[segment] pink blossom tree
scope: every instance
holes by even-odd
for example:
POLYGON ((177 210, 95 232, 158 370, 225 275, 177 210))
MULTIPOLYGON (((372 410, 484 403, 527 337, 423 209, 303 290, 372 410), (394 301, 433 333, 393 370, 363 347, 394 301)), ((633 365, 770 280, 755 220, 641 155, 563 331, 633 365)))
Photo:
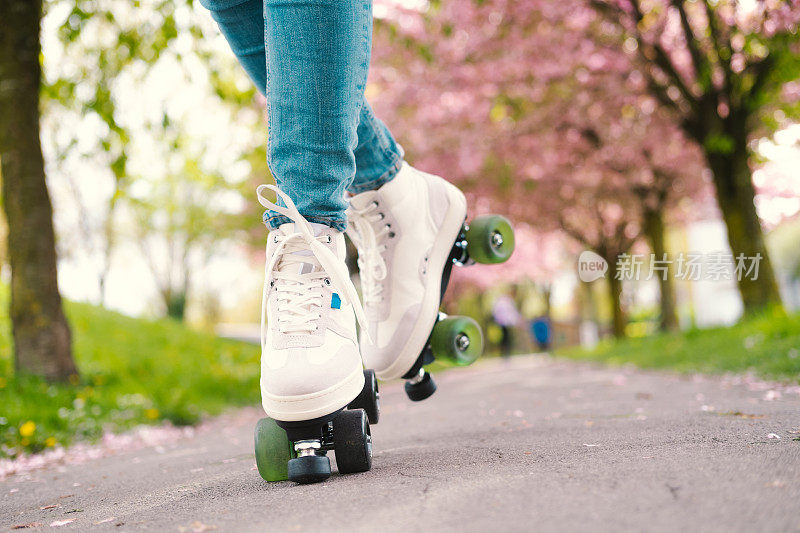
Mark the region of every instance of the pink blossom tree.
MULTIPOLYGON (((697 152, 688 144, 663 105, 646 93, 644 79, 614 40, 603 36, 604 27, 594 12, 580 1, 556 3, 489 0, 479 3, 445 3, 425 15, 396 11, 393 24, 378 25, 372 90, 376 107, 387 116, 415 162, 425 169, 438 172, 459 183, 479 211, 498 210, 547 232, 557 229, 606 258, 611 266, 645 231, 656 254, 663 254, 664 215, 683 197, 697 195, 703 188, 697 152)), ((622 336, 626 321, 620 301, 621 285, 612 271, 608 285, 614 306, 614 331, 622 336)), ((676 326, 671 286, 667 279, 662 285, 662 322, 666 328, 676 326)))
POLYGON ((711 171, 718 205, 727 228, 730 246, 735 256, 762 257, 759 279, 742 278, 738 283, 746 314, 770 305, 780 304, 780 298, 754 202, 756 192, 752 177, 753 158, 750 142, 757 136, 768 134, 800 114, 800 37, 798 30, 800 7, 798 0, 769 0, 747 3, 730 0, 588 0, 610 25, 622 34, 625 49, 634 60, 645 78, 649 92, 674 113, 676 124, 701 148, 706 164, 711 171))

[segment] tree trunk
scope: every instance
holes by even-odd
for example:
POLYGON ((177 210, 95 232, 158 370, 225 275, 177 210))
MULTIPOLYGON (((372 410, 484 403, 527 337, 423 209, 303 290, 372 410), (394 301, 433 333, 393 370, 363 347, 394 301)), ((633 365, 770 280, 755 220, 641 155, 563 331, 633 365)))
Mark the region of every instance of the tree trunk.
POLYGON ((186 303, 186 293, 179 291, 180 292, 170 293, 164 297, 166 308, 168 318, 169 317, 179 321, 184 321, 185 317, 186 303))
POLYGON ((729 244, 734 256, 734 264, 739 256, 746 258, 745 264, 749 266, 750 262, 749 258, 761 257, 758 266, 758 277, 754 280, 752 275, 743 275, 737 281, 744 307, 744 314, 749 315, 773 305, 781 306, 781 299, 754 202, 755 192, 747 156, 746 136, 741 134, 732 137, 736 140, 734 149, 731 153, 706 152, 706 157, 712 173, 718 202, 727 230, 729 244))
POLYGON ((612 307, 612 331, 615 337, 620 338, 625 338, 625 329, 627 322, 627 318, 623 309, 621 300, 622 292, 622 281, 617 278, 618 267, 617 266, 617 256, 609 253, 609 257, 604 257, 609 266, 609 276, 608 281, 609 295, 612 307))
POLYGON ((57 281, 55 242, 51 204, 46 185, 40 141, 39 118, 39 96, 41 72, 39 35, 42 6, 41 0, 3 0, 0 5, 0 96, 0 160, 2 171, 3 204, 8 224, 8 253, 11 270, 11 315, 15 353, 16 372, 35 374, 53 380, 64 380, 77 372, 72 356, 70 330, 63 312, 57 281))
POLYGON ((548 320, 551 319, 552 311, 552 284, 548 282, 543 284, 542 294, 544 302, 544 315, 548 320))
POLYGON ((579 281, 580 286, 579 299, 579 310, 580 320, 583 322, 591 322, 597 325, 599 321, 594 296, 592 283, 583 281, 579 281))
MULTIPOLYGON (((668 262, 665 262, 666 272, 655 270, 654 274, 658 279, 660 294, 660 321, 659 326, 662 331, 678 331, 678 323, 676 309, 676 301, 671 269, 668 262)), ((665 245, 665 231, 662 211, 645 207, 643 217, 643 230, 646 235, 656 260, 667 260, 665 245)))

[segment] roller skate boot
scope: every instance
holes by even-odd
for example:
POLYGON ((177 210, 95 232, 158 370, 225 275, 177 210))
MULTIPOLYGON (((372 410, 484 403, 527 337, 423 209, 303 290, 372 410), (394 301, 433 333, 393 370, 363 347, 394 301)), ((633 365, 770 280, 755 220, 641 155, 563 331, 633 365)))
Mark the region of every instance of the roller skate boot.
POLYGON ((438 311, 453 267, 474 262, 503 262, 510 256, 514 246, 513 232, 507 220, 500 216, 482 217, 473 222, 473 229, 466 225, 467 203, 463 193, 443 178, 422 172, 405 163, 395 177, 378 189, 354 195, 350 201, 348 234, 358 250, 362 292, 368 335, 362 334, 360 344, 365 367, 373 369, 380 380, 405 378, 408 397, 415 401, 429 397, 437 388, 424 366, 440 356, 460 365, 470 364, 481 354, 483 341, 479 325, 470 317, 448 317, 438 311))
POLYGON ((287 216, 291 221, 269 232, 266 253, 267 259, 262 301, 261 380, 262 405, 269 418, 261 419, 256 428, 255 442, 257 466, 263 478, 271 481, 285 479, 306 483, 324 480, 332 473, 326 451, 335 451, 339 473, 366 471, 371 468, 372 446, 369 425, 370 417, 377 421, 377 383, 372 373, 363 369, 356 333, 356 319, 366 324, 358 295, 349 277, 345 261, 344 234, 324 225, 309 223, 297 210, 291 199, 275 187, 261 185, 257 192, 261 205, 287 216), (261 194, 269 187, 284 200, 286 207, 277 206, 261 194))

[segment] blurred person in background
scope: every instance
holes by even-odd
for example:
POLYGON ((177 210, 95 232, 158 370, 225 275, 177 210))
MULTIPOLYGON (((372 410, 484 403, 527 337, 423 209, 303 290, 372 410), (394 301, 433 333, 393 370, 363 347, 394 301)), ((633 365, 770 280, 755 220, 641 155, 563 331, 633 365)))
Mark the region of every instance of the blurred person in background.
POLYGON ((530 332, 539 351, 542 352, 549 350, 551 345, 551 326, 549 318, 546 316, 540 316, 531 321, 530 326, 530 332))
POLYGON ((371 51, 372 11, 371 1, 337 0, 200 0, 211 13, 239 61, 268 103, 268 163, 276 185, 261 185, 257 191, 268 229, 267 262, 262 304, 262 404, 272 419, 289 422, 323 418, 346 406, 361 392, 364 381, 362 362, 384 380, 399 378, 411 370, 438 316, 442 271, 468 210, 463 193, 442 178, 418 171, 404 162, 403 151, 384 124, 376 118, 364 96, 371 51), (363 308, 345 265, 345 229, 358 249, 363 308), (356 335, 356 318, 362 330, 360 345, 356 335), (268 189, 278 196, 274 202, 264 194, 268 189))
POLYGON ((512 330, 522 322, 522 317, 518 310, 513 297, 507 294, 503 294, 495 299, 492 308, 492 320, 499 326, 501 331, 500 346, 501 355, 504 357, 510 356, 513 348, 513 337, 512 330))

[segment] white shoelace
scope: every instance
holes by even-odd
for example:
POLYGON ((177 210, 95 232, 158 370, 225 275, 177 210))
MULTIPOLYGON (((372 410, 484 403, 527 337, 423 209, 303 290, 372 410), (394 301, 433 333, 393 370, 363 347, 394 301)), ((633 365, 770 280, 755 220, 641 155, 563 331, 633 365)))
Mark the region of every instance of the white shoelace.
POLYGON ((366 319, 355 288, 349 276, 345 263, 337 258, 333 252, 322 243, 329 242, 329 236, 315 236, 311 225, 299 212, 290 197, 273 185, 260 185, 257 189, 258 201, 265 207, 286 216, 295 223, 295 233, 283 236, 273 231, 271 237, 278 244, 265 268, 265 279, 262 297, 261 330, 261 342, 264 349, 266 342, 266 317, 268 293, 272 286, 277 292, 277 327, 281 333, 311 333, 318 328, 317 322, 321 317, 320 310, 326 303, 324 299, 324 285, 331 283, 345 301, 353 306, 357 319, 366 335, 366 319), (284 202, 287 207, 278 206, 261 194, 266 189, 273 190, 284 202), (312 272, 302 273, 303 265, 312 265, 312 272))
POLYGON ((385 216, 378 210, 378 202, 370 202, 366 207, 359 209, 351 205, 349 212, 349 219, 353 229, 347 233, 359 251, 358 264, 362 281, 363 300, 365 304, 377 304, 383 301, 383 282, 387 275, 387 266, 383 254, 387 248, 387 240, 391 234, 391 229, 389 225, 383 222, 385 216))

